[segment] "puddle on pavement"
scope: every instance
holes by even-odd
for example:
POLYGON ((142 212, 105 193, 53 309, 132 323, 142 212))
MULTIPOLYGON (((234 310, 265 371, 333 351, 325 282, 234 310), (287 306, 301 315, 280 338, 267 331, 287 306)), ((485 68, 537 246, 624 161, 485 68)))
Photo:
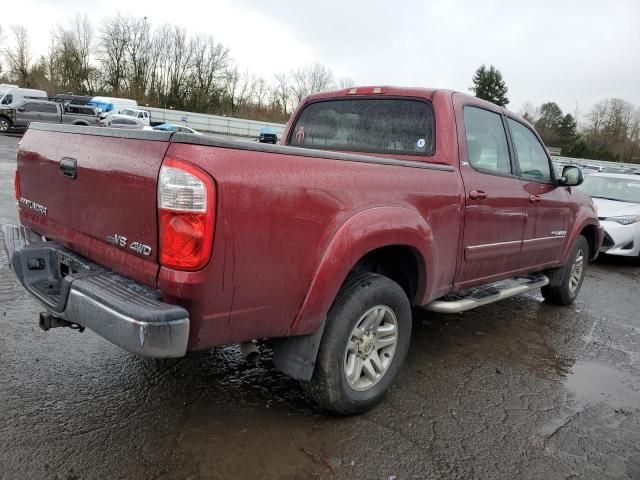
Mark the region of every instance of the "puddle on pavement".
POLYGON ((564 385, 581 400, 587 403, 604 403, 614 408, 640 408, 640 386, 634 386, 630 378, 621 371, 609 366, 594 362, 579 361, 572 367, 564 385))

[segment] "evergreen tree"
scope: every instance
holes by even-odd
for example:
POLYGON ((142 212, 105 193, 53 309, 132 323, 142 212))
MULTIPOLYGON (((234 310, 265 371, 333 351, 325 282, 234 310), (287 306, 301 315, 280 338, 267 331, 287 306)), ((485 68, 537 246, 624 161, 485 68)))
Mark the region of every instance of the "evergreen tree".
POLYGON ((475 96, 482 99, 487 100, 499 106, 506 106, 509 102, 507 95, 508 89, 503 79, 501 72, 492 65, 487 69, 483 63, 476 71, 472 79, 474 85, 469 89, 474 92, 475 96))

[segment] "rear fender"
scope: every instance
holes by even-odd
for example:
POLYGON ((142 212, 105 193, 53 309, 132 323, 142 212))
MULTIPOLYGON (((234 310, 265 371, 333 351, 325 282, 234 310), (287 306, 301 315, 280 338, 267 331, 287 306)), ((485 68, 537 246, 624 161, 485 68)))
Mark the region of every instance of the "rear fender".
POLYGON ((431 246, 433 242, 433 233, 423 218, 417 211, 404 207, 377 207, 356 213, 338 229, 329 242, 317 267, 307 294, 299 312, 290 329, 292 335, 309 334, 315 331, 322 322, 343 282, 356 263, 368 253, 378 248, 394 245, 411 247, 415 251, 419 265, 419 280, 415 298, 410 299, 411 303, 421 303, 431 288, 430 277, 424 273, 430 270, 433 259, 433 252, 431 246))
POLYGON ((273 361, 276 367, 291 377, 306 381, 311 380, 324 329, 327 313, 344 280, 357 262, 368 253, 378 248, 393 245, 409 246, 413 248, 421 258, 416 259, 420 264, 418 285, 415 298, 411 301, 420 303, 431 289, 429 278, 426 274, 432 264, 432 232, 424 220, 416 211, 403 207, 379 207, 360 212, 352 217, 339 228, 331 239, 319 263, 300 311, 291 328, 291 336, 274 340, 274 348, 273 361))

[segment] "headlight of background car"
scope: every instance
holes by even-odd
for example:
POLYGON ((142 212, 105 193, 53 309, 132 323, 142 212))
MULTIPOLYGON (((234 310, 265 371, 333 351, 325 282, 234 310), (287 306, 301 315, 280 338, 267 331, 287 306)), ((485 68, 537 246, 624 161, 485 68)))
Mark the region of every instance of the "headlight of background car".
POLYGON ((608 217, 603 220, 608 221, 614 221, 620 224, 625 225, 629 225, 640 221, 640 216, 629 215, 629 216, 608 217))

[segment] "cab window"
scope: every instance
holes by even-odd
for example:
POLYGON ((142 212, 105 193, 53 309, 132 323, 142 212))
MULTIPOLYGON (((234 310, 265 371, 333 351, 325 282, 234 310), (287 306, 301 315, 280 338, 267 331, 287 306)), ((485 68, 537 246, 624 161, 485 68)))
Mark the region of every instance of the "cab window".
POLYGON ((464 121, 469 163, 476 169, 490 173, 505 174, 511 174, 511 166, 507 139, 501 115, 478 107, 466 106, 464 110, 464 121))
POLYGON ((2 101, 2 104, 5 105, 10 105, 13 101, 13 95, 11 94, 7 94, 2 101))
POLYGON ((516 157, 519 167, 521 176, 526 179, 545 182, 552 182, 552 176, 548 157, 544 148, 532 131, 521 123, 509 118, 508 122, 514 146, 516 157))

